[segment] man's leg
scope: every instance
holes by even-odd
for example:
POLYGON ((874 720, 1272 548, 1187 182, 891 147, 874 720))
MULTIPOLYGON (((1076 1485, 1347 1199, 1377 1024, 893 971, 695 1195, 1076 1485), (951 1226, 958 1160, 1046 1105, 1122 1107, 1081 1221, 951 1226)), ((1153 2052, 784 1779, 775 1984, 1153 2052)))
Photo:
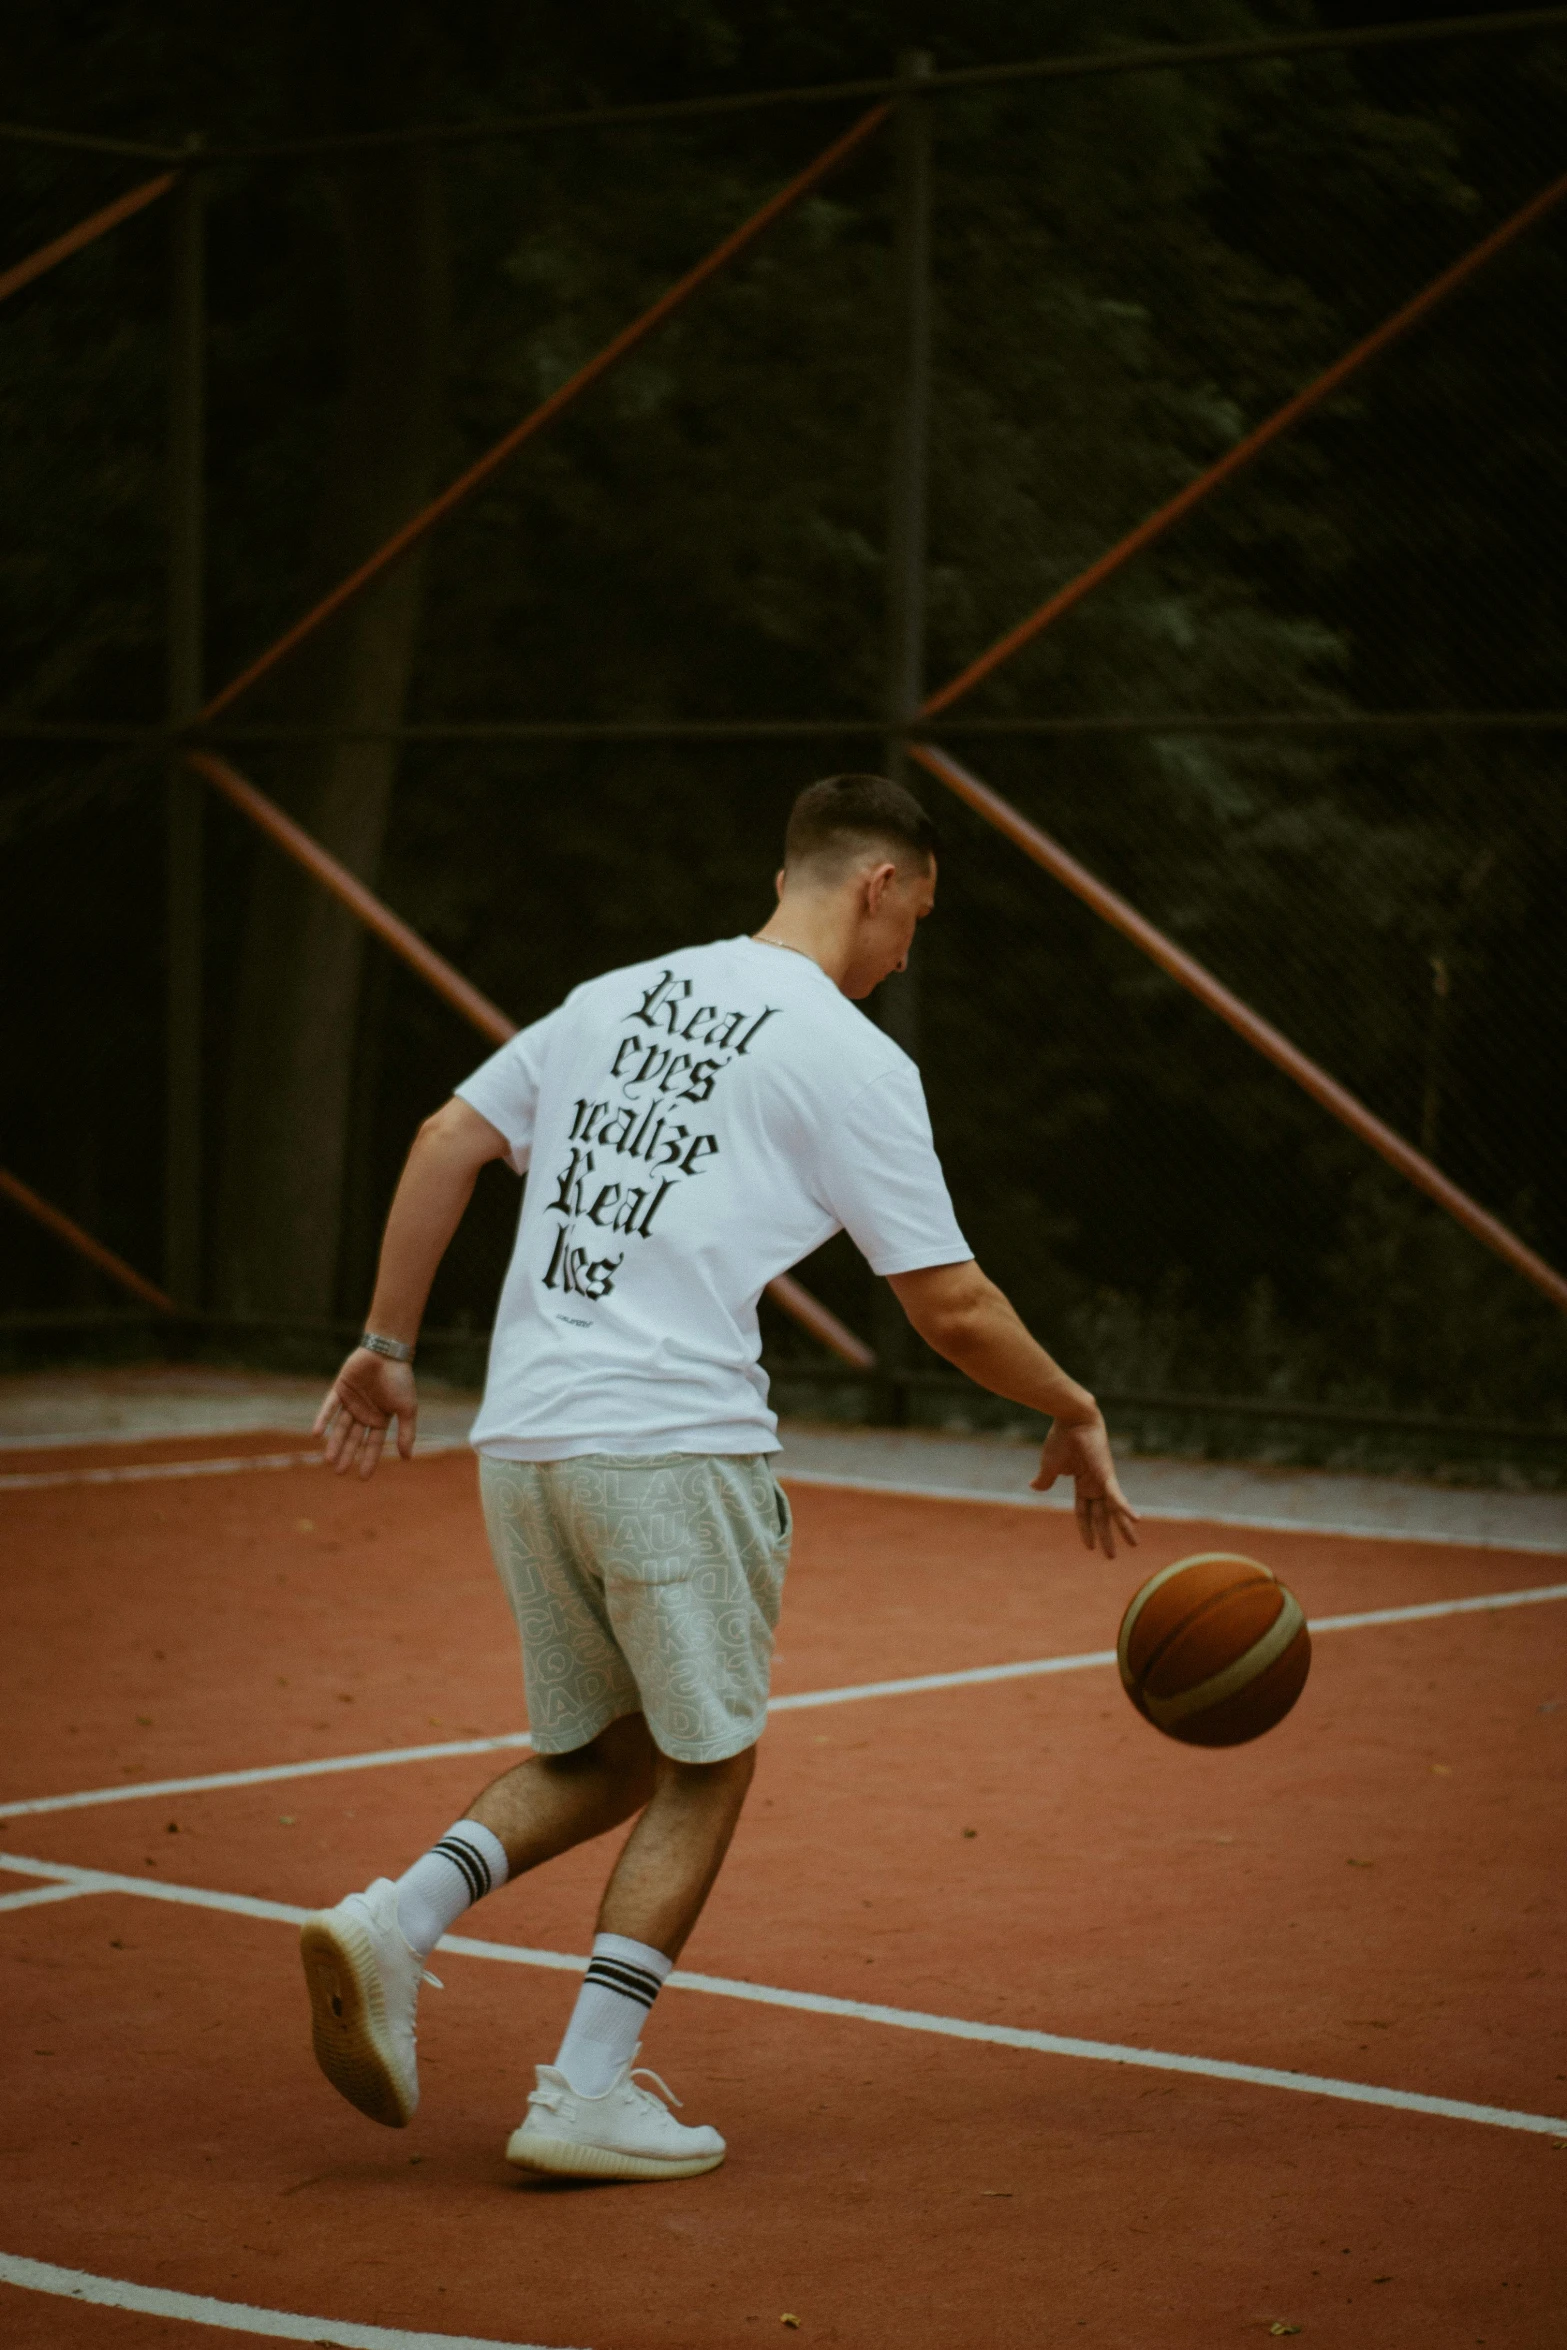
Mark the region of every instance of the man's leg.
POLYGON ((753 1775, 755 1750, 712 1764, 688 1764, 657 1755, 653 1794, 622 1850, 601 1904, 590 1966, 555 2062, 574 2090, 591 2097, 603 2096, 634 2057, 649 2011, 699 1915, 721 1867, 753 1775))
POLYGON ((510 1877, 517 1877, 574 1846, 614 1828, 646 1804, 653 1793, 658 1756, 641 1712, 621 1716, 585 1745, 562 1755, 536 1755, 503 1773, 484 1790, 464 1816, 494 1833, 506 1851, 510 1877))
POLYGON ((619 1717, 583 1747, 563 1755, 539 1755, 501 1775, 454 1826, 395 1883, 385 1879, 306 1921, 300 1944, 312 2006, 314 2049, 322 2071, 343 2096, 371 2118, 399 2127, 410 2121, 419 2101, 414 2019, 424 1960, 467 1908, 493 1886, 621 1823, 649 1799, 658 1759, 642 1715, 619 1717))
POLYGON ((640 1712, 618 1718, 582 1747, 561 1755, 537 1755, 501 1774, 456 1823, 395 1882, 397 1923, 413 1951, 425 1959, 475 1901, 558 1853, 620 1824, 645 1803, 652 1789, 655 1751, 640 1712))
POLYGON ((684 2127, 630 2077, 646 2016, 699 1916, 721 1867, 754 1773, 755 1748, 717 1762, 696 1765, 656 1755, 652 1793, 621 1853, 604 1894, 589 1968, 554 2066, 542 2066, 527 2118, 508 2144, 508 2158, 521 2167, 571 2175, 640 2178, 692 2176, 722 2161, 725 2143, 714 2129, 684 2127))
POLYGON ((653 1791, 612 1872, 601 1905, 597 1930, 635 1939, 676 1960, 695 1925, 722 1866, 754 1774, 755 1747, 722 1761, 704 1764, 681 1763, 655 1753, 653 1791))
POLYGON ((642 1813, 615 1864, 601 1904, 597 1929, 648 1943, 674 1962, 693 1929, 722 1866, 754 1773, 755 1748, 716 1763, 688 1764, 661 1755, 655 1747, 639 1712, 616 1721, 586 1746, 564 1755, 532 1757, 494 1780, 463 1815, 491 1831, 505 1849, 510 1879, 521 1875, 580 1843, 607 1832, 638 1811, 642 1813))

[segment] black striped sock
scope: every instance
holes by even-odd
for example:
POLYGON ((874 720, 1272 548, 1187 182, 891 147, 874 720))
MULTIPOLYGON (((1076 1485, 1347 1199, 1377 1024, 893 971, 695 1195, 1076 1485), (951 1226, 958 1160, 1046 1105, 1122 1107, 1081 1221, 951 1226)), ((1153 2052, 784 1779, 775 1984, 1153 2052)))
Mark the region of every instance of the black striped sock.
POLYGON ((644 2009, 650 2009, 662 1986, 661 1978, 645 1968, 628 1964, 618 1960, 595 1956, 590 1963, 585 1979, 587 1984, 599 1984, 641 2004, 644 2009))
POLYGON ((467 1883, 469 1902, 475 1902, 492 1889, 491 1872, 487 1861, 471 1842, 453 1835, 448 1835, 437 1842, 431 1849, 432 1855, 440 1855, 458 1868, 467 1883))
POLYGON ((595 2097, 605 2093, 633 2057, 647 2016, 673 1964, 662 1952, 622 1936, 602 1933, 596 1936, 586 1976, 555 2064, 580 2095, 595 2097))
POLYGON ((398 1922, 408 1944, 425 1957, 472 1903, 506 1882, 508 1871, 505 1849, 489 1828, 465 1819, 454 1826, 398 1880, 398 1922))

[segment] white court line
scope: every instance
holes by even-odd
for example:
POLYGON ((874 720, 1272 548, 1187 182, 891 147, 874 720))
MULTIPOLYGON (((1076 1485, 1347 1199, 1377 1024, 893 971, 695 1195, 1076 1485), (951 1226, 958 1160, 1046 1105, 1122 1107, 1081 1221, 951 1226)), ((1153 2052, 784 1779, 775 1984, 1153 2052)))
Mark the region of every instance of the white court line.
MULTIPOLYGON (((532 1744, 528 1734, 519 1732, 157 1781, 133 1783, 0 1804, 0 1820, 189 1793, 204 1793, 307 1777, 523 1748, 532 1744)), ((769 1714, 1022 1679, 1113 1665, 1117 1659, 1112 1649, 788 1694, 769 1700, 769 1714)), ((1481 1612, 1567 1599, 1567 1583, 1480 1596, 1313 1619, 1312 1634, 1481 1612)))
POLYGON ((333 2346, 333 2350, 540 2350, 540 2346, 444 2333, 418 2332, 264 2308, 115 2279, 0 2252, 0 2283, 96 2305, 138 2312, 257 2336, 333 2346))
MULTIPOLYGON (((1348 1521, 1319 1522, 1262 1514, 1250 1509, 1143 1507, 1139 1515, 1150 1523, 1227 1525, 1264 1531, 1418 1543, 1555 1556, 1567 1551, 1567 1541, 1477 1535, 1348 1521)), ((275 1470, 323 1464, 320 1452, 294 1452, 80 1470, 0 1474, 0 1492, 234 1474, 249 1470, 275 1470)), ((1054 1512, 1068 1512, 1074 1504, 1064 1495, 924 1484, 831 1471, 785 1468, 780 1471, 781 1482, 920 1499, 935 1499, 1054 1512)), ((434 1439, 416 1444, 417 1459, 470 1449, 468 1439, 434 1439)))
MULTIPOLYGON (((228 1475, 250 1470, 281 1470, 300 1466, 317 1467, 324 1465, 325 1455, 319 1450, 213 1458, 194 1461, 145 1463, 83 1470, 0 1474, 0 1491, 17 1491, 228 1475)), ((415 1458, 424 1458, 467 1449, 466 1440, 437 1440, 416 1444, 415 1458)))
MULTIPOLYGON (((1197 2076, 1553 2136, 1567 2136, 1567 2120, 1324 2076, 1047 2033, 677 1970, 669 1975, 666 1987, 808 2013, 1037 2053, 1197 2076)), ((95 1893, 119 1894, 297 1925, 312 1913, 300 1907, 0 1853, 0 1869, 43 1876, 95 1893)), ((447 1954, 581 1974, 589 1963, 585 1957, 448 1934, 436 1947, 447 1954)))
POLYGON ((228 1475, 247 1470, 272 1470, 321 1465, 325 1456, 319 1450, 213 1458, 197 1461, 142 1463, 125 1466, 65 1471, 0 1474, 0 1491, 17 1491, 228 1475))
POLYGON ((189 1793, 208 1792, 328 1774, 526 1747, 532 1745, 529 1734, 517 1733, 437 1743, 157 1781, 131 1783, 51 1797, 16 1801, 0 1806, 0 1819, 189 1793))
POLYGON ((7 1912, 41 1904, 80 1898, 92 1889, 65 1883, 38 1887, 0 1896, 0 1912, 7 1912))
POLYGON ((1335 1630, 1376 1626, 1390 1623, 1423 1621, 1443 1616, 1483 1612, 1567 1598, 1567 1584, 1529 1587, 1513 1592, 1312 1619, 1308 1627, 1313 1634, 1335 1630))
MULTIPOLYGON (((1557 1556, 1567 1552, 1567 1538, 1542 1541, 1519 1537, 1486 1536, 1340 1520, 1321 1522, 1259 1514, 1252 1509, 1184 1508, 1135 1503, 1140 1522, 1225 1525, 1301 1535, 1415 1543, 1557 1556)), ((1064 1494, 921 1484, 828 1471, 784 1468, 779 1473, 781 1482, 843 1489, 911 1498, 980 1503, 1029 1510, 1070 1511, 1075 1503, 1064 1494)))

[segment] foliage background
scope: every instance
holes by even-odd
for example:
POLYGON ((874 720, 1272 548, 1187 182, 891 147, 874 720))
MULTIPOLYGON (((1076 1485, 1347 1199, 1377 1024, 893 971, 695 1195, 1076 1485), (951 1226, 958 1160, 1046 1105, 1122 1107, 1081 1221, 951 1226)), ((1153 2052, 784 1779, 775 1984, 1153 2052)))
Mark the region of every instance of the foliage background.
MULTIPOLYGON (((1557 219, 965 705, 961 715, 1169 719, 1166 729, 958 742, 955 748, 1558 1264, 1567 1263, 1567 976, 1560 732, 1183 727, 1192 716, 1559 709, 1567 475, 1560 424, 1567 225, 1557 219)), ((929 677, 945 678, 1562 167, 1567 42, 1535 37, 965 93, 937 105, 936 370, 929 677)), ((1102 1385, 1275 1395, 1537 1420, 1561 1415, 1562 1319, 996 837, 948 808, 940 913, 921 945, 922 1064, 959 1211, 977 1252, 1066 1359, 1102 1385)), ((880 709, 890 345, 888 156, 873 149, 464 509, 434 541, 405 693, 411 719, 874 717, 880 709)), ((1194 42, 1400 12, 1235 0, 727 6, 376 8, 57 6, 17 0, 2 36, 15 117, 160 140, 200 127, 214 143, 873 74, 915 44, 944 66, 1164 39, 1194 42)), ((787 801, 812 774, 875 762, 862 737, 799 744, 408 747, 369 879, 478 984, 525 1021, 593 970, 759 921, 787 801)), ((162 702, 164 223, 155 209, 7 305, 0 322, 1 706, 12 717, 156 721, 162 702)), ((124 753, 10 743, 0 810, 8 1163, 133 1261, 155 1271, 161 1243, 161 779, 124 753)), ((435 477, 482 449, 834 133, 843 107, 452 147, 439 166, 450 311, 435 477)), ((355 332, 340 170, 226 162, 212 173, 209 678, 224 678, 332 579, 355 332)), ((323 1201, 336 1265, 301 1299, 284 1227, 240 1296, 214 1231, 210 1303, 255 1309, 271 1284, 319 1316, 360 1310, 384 1204, 412 1126, 476 1057, 468 1034, 377 953, 330 1015, 348 1027, 345 1173, 323 1201)), ((216 1201, 237 1158, 310 1170, 311 1104, 280 1100, 236 1036, 238 989, 287 968, 290 915, 255 916, 259 849, 215 810, 209 849, 209 1144, 216 1201)), ((18 254, 129 183, 124 162, 7 145, 0 160, 18 254)), ((494 1176, 440 1276, 434 1319, 486 1323, 515 1211, 515 1187, 494 1176)), ((8 1218, 6 1303, 33 1311, 102 1301, 95 1278, 8 1218)), ((849 1320, 868 1325, 870 1275, 840 1242, 807 1275, 849 1320)), ((305 814, 316 786, 300 753, 256 745, 240 764, 305 814)), ((258 723, 315 707, 289 678, 237 714, 258 723)))

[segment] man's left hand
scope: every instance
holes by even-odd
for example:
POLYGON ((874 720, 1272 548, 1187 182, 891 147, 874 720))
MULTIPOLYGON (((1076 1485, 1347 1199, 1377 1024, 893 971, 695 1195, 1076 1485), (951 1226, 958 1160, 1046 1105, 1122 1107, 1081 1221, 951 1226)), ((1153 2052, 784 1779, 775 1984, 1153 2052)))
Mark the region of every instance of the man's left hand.
POLYGON ((326 1460, 338 1475, 356 1467, 361 1479, 368 1479, 377 1468, 391 1419, 397 1422, 396 1448, 403 1459, 412 1458, 417 1415, 417 1393, 411 1366, 358 1347, 348 1357, 323 1402, 314 1424, 314 1433, 325 1437, 326 1460))
POLYGON ((1060 1475, 1072 1476, 1075 1486, 1075 1512, 1083 1546, 1090 1551, 1100 1549, 1109 1560, 1115 1558, 1117 1533, 1129 1546, 1137 1546, 1136 1514, 1119 1487, 1104 1421, 1097 1413, 1092 1419, 1075 1422, 1055 1421, 1041 1451, 1039 1471, 1032 1483, 1032 1490, 1048 1491, 1060 1475))

